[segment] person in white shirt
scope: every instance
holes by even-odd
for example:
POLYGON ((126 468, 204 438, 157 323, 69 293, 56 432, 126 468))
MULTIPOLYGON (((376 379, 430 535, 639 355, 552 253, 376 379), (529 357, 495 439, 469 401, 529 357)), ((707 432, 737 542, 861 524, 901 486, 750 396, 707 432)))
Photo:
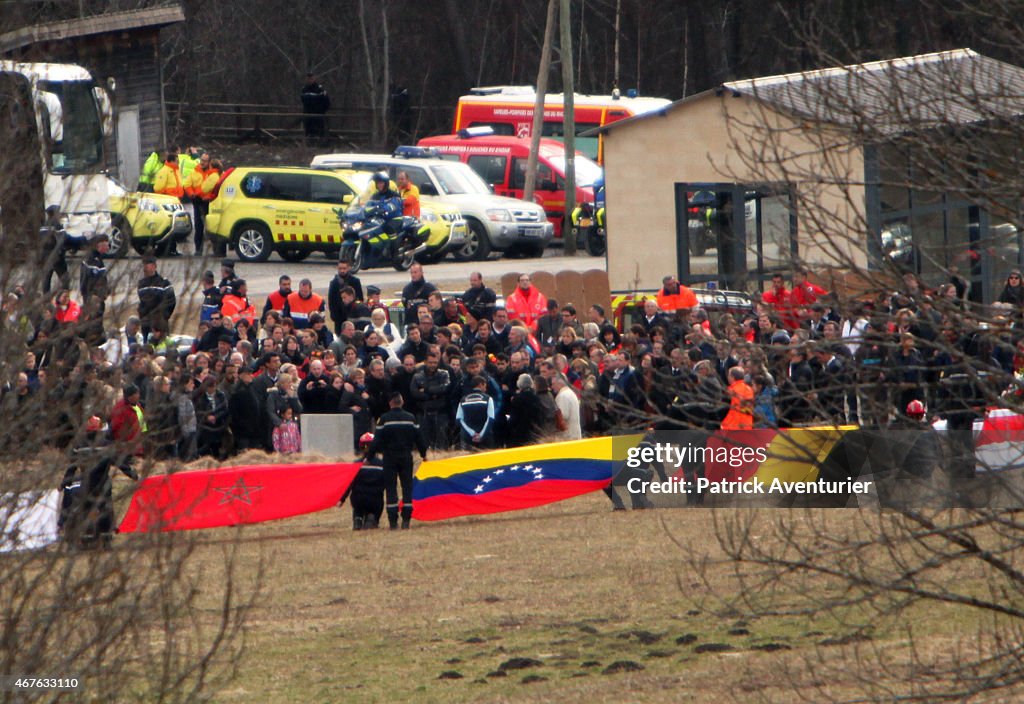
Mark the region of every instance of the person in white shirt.
POLYGON ((552 388, 555 393, 555 404, 560 411, 566 424, 566 429, 556 435, 557 439, 564 440, 576 440, 582 438, 582 433, 580 413, 580 402, 575 392, 569 384, 564 374, 560 372, 554 375, 552 379, 552 388))
POLYGON ((370 322, 364 329, 364 334, 368 333, 372 330, 377 332, 381 338, 381 345, 387 347, 393 354, 397 354, 398 349, 402 346, 404 340, 399 326, 390 323, 384 309, 380 308, 376 308, 371 313, 370 322))

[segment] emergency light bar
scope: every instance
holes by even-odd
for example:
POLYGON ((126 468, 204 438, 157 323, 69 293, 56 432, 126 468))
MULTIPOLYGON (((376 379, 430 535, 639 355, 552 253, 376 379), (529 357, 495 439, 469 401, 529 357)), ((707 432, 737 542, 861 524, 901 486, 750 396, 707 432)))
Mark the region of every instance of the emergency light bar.
POLYGON ((441 158, 441 152, 435 148, 403 145, 396 148, 392 156, 395 158, 403 158, 407 159, 420 158, 441 158))
POLYGON ((468 127, 458 130, 457 136, 463 139, 470 139, 476 137, 494 136, 495 132, 492 126, 486 125, 477 126, 468 127))

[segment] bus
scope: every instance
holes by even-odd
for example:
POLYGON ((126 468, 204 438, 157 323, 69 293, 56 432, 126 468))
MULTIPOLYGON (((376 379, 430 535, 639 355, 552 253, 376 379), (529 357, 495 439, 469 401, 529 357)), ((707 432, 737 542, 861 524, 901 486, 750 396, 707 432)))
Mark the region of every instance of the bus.
MULTIPOLYGON (((491 86, 472 88, 470 94, 459 98, 455 116, 453 134, 467 127, 490 126, 496 135, 526 137, 531 137, 536 93, 532 86, 491 86)), ((611 95, 603 96, 574 94, 576 149, 603 164, 603 157, 600 140, 597 136, 579 137, 581 133, 633 116, 662 109, 671 103, 667 99, 611 95)), ((546 94, 544 100, 544 117, 541 136, 562 140, 564 133, 564 94, 546 94)))
POLYGON ((7 238, 16 232, 36 232, 48 207, 58 207, 65 230, 74 235, 109 231, 111 226, 110 201, 110 181, 105 171, 104 138, 112 134, 113 118, 110 98, 84 67, 68 64, 0 61, 0 191, 0 227, 7 238))

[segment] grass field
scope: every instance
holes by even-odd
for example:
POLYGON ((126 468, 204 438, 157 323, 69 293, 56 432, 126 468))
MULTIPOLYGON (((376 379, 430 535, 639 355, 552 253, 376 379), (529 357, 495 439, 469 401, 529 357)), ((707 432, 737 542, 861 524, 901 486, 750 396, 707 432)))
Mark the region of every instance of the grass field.
MULTIPOLYGON (((899 623, 874 622, 871 642, 847 645, 852 628, 833 619, 784 616, 755 619, 729 604, 740 586, 716 539, 712 523, 730 510, 656 510, 614 513, 601 493, 529 511, 414 525, 412 531, 351 532, 349 507, 242 530, 244 564, 268 566, 258 607, 250 614, 245 658, 237 678, 215 697, 219 702, 408 702, 517 701, 670 702, 795 701, 798 691, 809 701, 834 701, 853 693, 865 669, 848 665, 866 647, 877 653, 906 651, 907 636, 899 623), (693 557, 707 559, 706 580, 694 573, 693 557)), ((976 616, 959 609, 932 606, 912 614, 918 637, 925 635, 931 651, 954 650, 977 633, 976 616)), ((198 559, 211 584, 217 581, 224 542, 235 538, 234 531, 204 532, 198 559)), ((785 602, 825 588, 825 582, 795 580, 773 598, 785 602)), ((833 531, 864 529, 857 510, 830 513, 833 531)), ((869 677, 900 677, 899 673, 871 673, 869 677)))

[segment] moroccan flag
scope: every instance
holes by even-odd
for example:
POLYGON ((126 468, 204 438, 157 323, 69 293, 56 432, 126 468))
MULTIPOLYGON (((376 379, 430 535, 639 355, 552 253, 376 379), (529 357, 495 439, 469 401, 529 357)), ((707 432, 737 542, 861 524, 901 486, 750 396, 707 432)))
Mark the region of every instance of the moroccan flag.
POLYGON ((127 512, 119 528, 120 533, 200 529, 261 522, 324 510, 336 505, 358 472, 360 463, 335 463, 329 464, 255 465, 191 471, 148 477, 136 489, 127 512))
POLYGON ((627 449, 639 442, 640 436, 633 435, 544 444, 424 462, 417 470, 413 493, 413 517, 421 521, 440 520, 464 515, 483 514, 524 509, 559 501, 603 488, 609 484, 616 465, 625 458, 627 449))

